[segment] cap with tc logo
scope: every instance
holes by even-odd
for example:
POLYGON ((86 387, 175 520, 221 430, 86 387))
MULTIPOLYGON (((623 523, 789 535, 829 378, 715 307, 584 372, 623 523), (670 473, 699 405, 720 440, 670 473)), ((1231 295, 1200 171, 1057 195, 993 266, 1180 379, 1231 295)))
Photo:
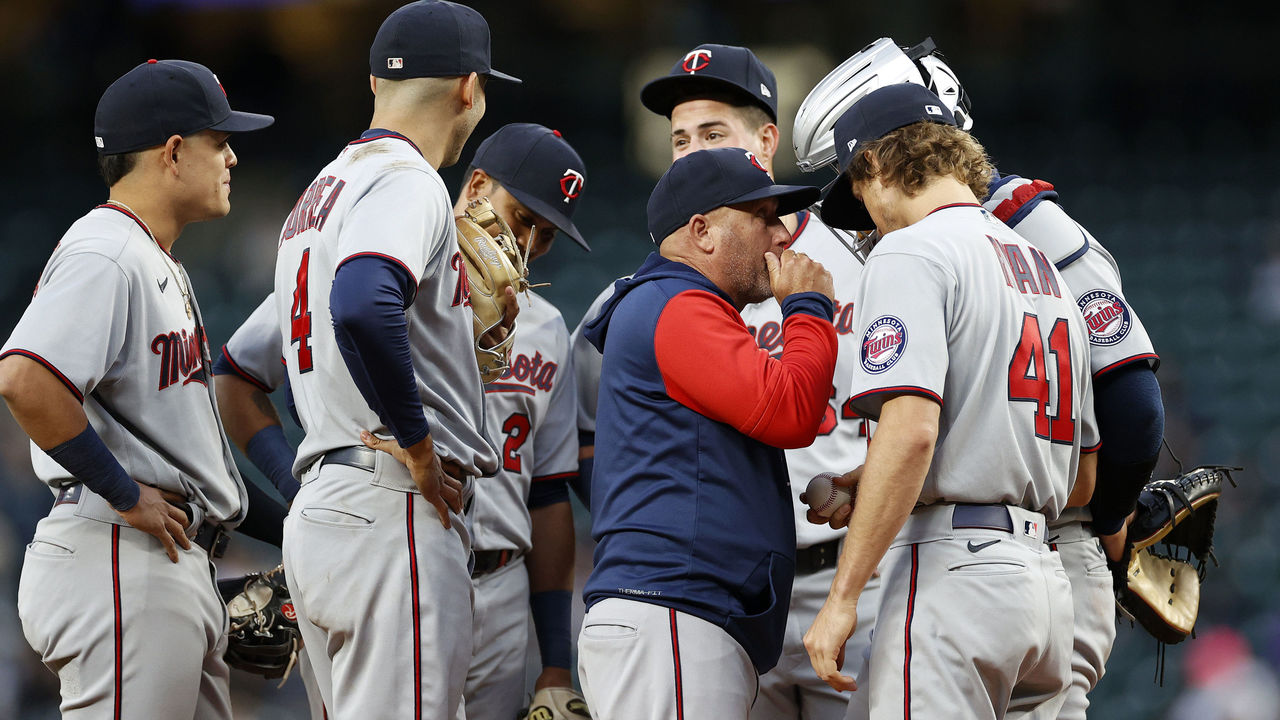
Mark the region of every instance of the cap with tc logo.
POLYGON ((99 155, 107 155, 131 152, 163 144, 173 135, 187 136, 207 129, 233 133, 263 129, 275 122, 271 116, 232 110, 220 81, 206 66, 190 61, 152 59, 135 67, 110 85, 100 99, 95 113, 94 138, 99 155))
POLYGON ((641 100, 645 107, 657 114, 670 117, 674 106, 687 100, 697 99, 699 95, 728 93, 741 96, 744 101, 756 104, 766 111, 773 121, 777 122, 777 84, 773 73, 748 48, 714 44, 703 44, 685 54, 672 68, 667 76, 651 81, 642 89, 641 100))
POLYGON ((690 153, 675 161, 655 186, 647 205, 648 227, 652 241, 658 245, 666 238, 689 222, 694 215, 707 213, 720 207, 771 197, 778 198, 777 213, 779 217, 804 209, 816 201, 820 193, 817 188, 805 186, 777 185, 752 153, 741 148, 717 148, 690 153))
POLYGON ((441 0, 420 0, 403 6, 392 12, 380 26, 370 49, 370 71, 375 77, 393 79, 432 77, 462 77, 474 72, 494 79, 520 83, 520 79, 492 69, 490 57, 490 32, 488 24, 479 12, 467 6, 441 0))
POLYGON ((481 169, 501 183, 512 196, 533 212, 549 221, 585 249, 590 250, 571 218, 585 185, 585 166, 580 156, 563 138, 559 132, 537 124, 518 123, 505 125, 482 142, 471 163, 472 167, 481 169))
POLYGON ((957 125, 953 114, 936 95, 923 86, 908 82, 885 86, 868 94, 853 104, 836 122, 833 130, 840 176, 827 189, 823 199, 821 214, 823 222, 832 227, 853 230, 872 230, 875 224, 862 202, 853 196, 847 171, 860 148, 900 128, 919 122, 932 122, 953 126, 957 125))

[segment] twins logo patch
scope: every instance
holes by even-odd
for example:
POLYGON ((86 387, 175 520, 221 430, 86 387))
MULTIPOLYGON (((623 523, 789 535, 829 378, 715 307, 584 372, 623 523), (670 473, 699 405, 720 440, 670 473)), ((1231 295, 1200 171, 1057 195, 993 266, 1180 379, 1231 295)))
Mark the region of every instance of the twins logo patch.
POLYGON ((861 352, 861 362, 865 371, 872 374, 877 374, 887 371, 901 358, 907 344, 907 332, 903 323, 898 318, 891 316, 883 316, 872 321, 864 335, 861 352))
POLYGON ((1084 294, 1078 301, 1078 305, 1087 325, 1091 345, 1108 346, 1119 343, 1128 335, 1132 323, 1130 314, 1123 300, 1113 293, 1099 289, 1084 294))
POLYGON ((682 69, 686 72, 692 74, 704 69, 709 65, 713 53, 707 49, 695 49, 687 54, 684 59, 682 65, 682 69))
POLYGON ((567 168, 559 182, 561 191, 564 197, 563 202, 568 203, 570 200, 578 197, 585 183, 585 179, 583 175, 575 170, 567 168))
POLYGON ((281 605, 281 614, 287 619, 296 623, 297 616, 296 611, 292 603, 285 603, 281 605))

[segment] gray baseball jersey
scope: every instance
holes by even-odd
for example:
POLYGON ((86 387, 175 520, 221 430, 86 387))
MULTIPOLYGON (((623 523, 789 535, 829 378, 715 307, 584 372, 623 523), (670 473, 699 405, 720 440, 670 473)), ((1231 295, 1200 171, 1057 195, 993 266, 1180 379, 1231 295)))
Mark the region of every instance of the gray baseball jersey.
MULTIPOLYGON (((46 265, 33 298, 0 354, 19 354, 35 360, 53 372, 82 403, 90 423, 130 476, 137 481, 187 496, 204 511, 207 520, 234 526, 244 517, 247 499, 208 384, 209 354, 195 298, 191 297, 192 314, 186 308, 191 283, 180 263, 161 248, 131 213, 112 205, 100 205, 70 227, 46 265)), ((69 483, 70 475, 32 443, 34 472, 53 488, 69 483)), ((121 520, 106 502, 85 489, 81 513, 112 522, 121 520)))
POLYGON ((437 453, 478 476, 493 474, 499 458, 486 436, 483 396, 477 365, 465 360, 473 355, 472 319, 465 266, 455 240, 453 214, 442 179, 412 144, 402 137, 388 134, 351 142, 317 177, 295 206, 282 230, 275 279, 276 308, 290 384, 306 434, 293 469, 297 476, 329 450, 360 445, 359 433, 363 428, 386 437, 388 433, 351 378, 336 343, 328 302, 334 275, 342 262, 358 256, 380 256, 402 265, 417 285, 417 296, 406 312, 412 364, 437 453))
POLYGON ((577 474, 577 438, 575 430, 576 394, 569 352, 569 334, 560 312, 541 296, 531 292, 520 296, 519 329, 511 352, 510 367, 501 377, 483 387, 492 438, 501 455, 501 468, 496 477, 478 480, 472 510, 474 548, 482 550, 511 549, 526 553, 531 547, 531 522, 526 502, 533 484, 542 481, 565 480, 577 474))
POLYGON ((914 225, 885 235, 871 253, 855 305, 862 352, 852 385, 854 409, 876 419, 885 393, 911 393, 933 398, 942 405, 938 441, 919 501, 1016 505, 1054 518, 1061 512, 1076 474, 1081 450, 1090 451, 1099 444, 1092 404, 1088 331, 1061 277, 1046 256, 977 204, 945 205, 914 225))
MULTIPOLYGON (((814 213, 803 212, 791 248, 820 262, 835 278, 835 312, 833 323, 837 332, 839 350, 831 398, 818 436, 809 447, 785 451, 796 521, 797 547, 803 548, 844 536, 845 531, 811 523, 806 520, 807 505, 798 500, 810 479, 820 473, 829 471, 844 472, 860 465, 865 461, 870 422, 857 415, 847 403, 854 370, 859 360, 860 336, 854 332, 854 300, 862 270, 861 265, 814 213)), ((778 356, 783 348, 781 308, 775 298, 746 306, 740 314, 760 347, 778 356)))
POLYGON ((241 325, 223 347, 224 356, 237 368, 239 377, 255 380, 260 389, 268 393, 283 385, 286 374, 278 320, 276 316, 275 295, 271 292, 241 325))

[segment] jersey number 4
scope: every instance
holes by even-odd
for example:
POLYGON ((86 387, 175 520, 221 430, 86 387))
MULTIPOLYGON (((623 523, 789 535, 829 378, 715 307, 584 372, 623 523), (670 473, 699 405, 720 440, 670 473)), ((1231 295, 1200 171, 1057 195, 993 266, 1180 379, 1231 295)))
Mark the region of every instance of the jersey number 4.
POLYGON ((1035 402, 1035 435, 1054 443, 1071 444, 1075 438, 1075 421, 1072 415, 1073 383, 1068 321, 1061 318, 1057 319, 1047 337, 1047 353, 1053 356, 1053 372, 1050 376, 1046 350, 1037 316, 1029 313, 1024 315, 1020 340, 1009 363, 1008 392, 1009 401, 1035 402))
POLYGON ((311 315, 308 302, 308 280, 309 248, 304 250, 296 276, 296 284, 292 300, 290 331, 292 342, 298 343, 298 365, 300 374, 312 371, 312 351, 308 344, 312 333, 311 326, 311 315))

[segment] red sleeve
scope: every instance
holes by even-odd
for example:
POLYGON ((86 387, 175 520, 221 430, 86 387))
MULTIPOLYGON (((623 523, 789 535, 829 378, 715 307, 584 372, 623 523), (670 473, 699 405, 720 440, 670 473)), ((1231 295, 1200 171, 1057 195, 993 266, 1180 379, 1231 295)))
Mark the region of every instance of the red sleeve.
POLYGON ((831 322, 803 313, 794 313, 783 322, 784 348, 780 361, 758 347, 736 310, 722 299, 706 291, 685 291, 668 302, 658 319, 654 340, 655 357, 668 393, 674 400, 714 420, 724 422, 756 440, 780 448, 806 447, 816 438, 828 402, 837 354, 836 332, 831 322))

